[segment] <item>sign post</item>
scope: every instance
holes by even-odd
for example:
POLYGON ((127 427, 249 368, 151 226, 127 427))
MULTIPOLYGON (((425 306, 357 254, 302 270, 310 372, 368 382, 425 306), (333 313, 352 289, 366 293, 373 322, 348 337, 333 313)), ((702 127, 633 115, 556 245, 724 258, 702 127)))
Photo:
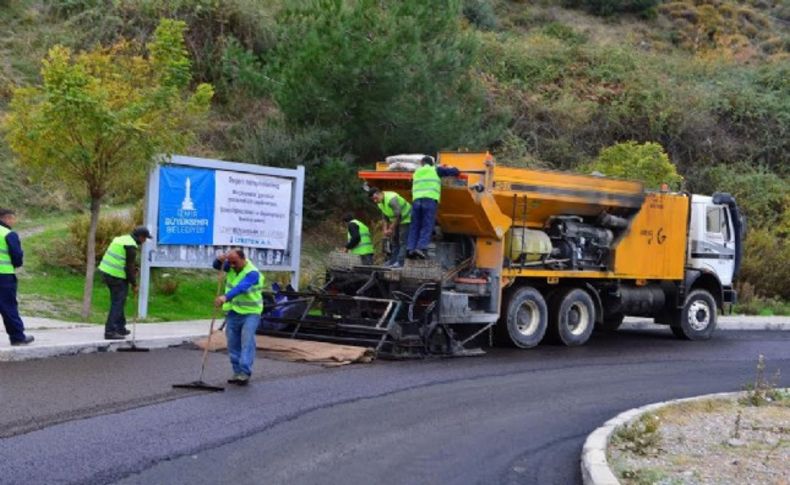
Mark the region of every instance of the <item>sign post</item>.
POLYGON ((149 173, 145 207, 145 223, 153 237, 143 245, 141 260, 140 291, 138 311, 141 318, 147 317, 151 267, 210 269, 215 257, 232 247, 243 247, 247 257, 262 271, 290 272, 292 287, 298 288, 300 258, 304 180, 304 166, 287 169, 175 155, 161 161, 149 173))

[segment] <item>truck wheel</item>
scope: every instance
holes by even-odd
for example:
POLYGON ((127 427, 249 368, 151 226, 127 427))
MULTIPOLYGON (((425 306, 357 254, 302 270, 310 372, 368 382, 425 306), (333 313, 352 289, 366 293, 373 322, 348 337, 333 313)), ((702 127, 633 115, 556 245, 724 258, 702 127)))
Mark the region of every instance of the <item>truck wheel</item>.
POLYGON ((608 332, 612 332, 617 331, 622 324, 625 316, 621 313, 605 316, 602 322, 599 326, 600 330, 608 332))
POLYGON ((496 326, 498 342, 512 345, 519 348, 530 348, 538 345, 545 335, 548 319, 548 312, 546 302, 539 291, 531 287, 522 287, 513 292, 508 300, 504 321, 500 321, 496 326))
POLYGON ((701 289, 697 289, 692 291, 687 297, 684 305, 678 316, 671 326, 671 330, 676 337, 686 340, 706 340, 711 337, 717 323, 717 308, 716 303, 713 297, 707 290, 701 289))
POLYGON ((550 315, 549 332, 555 342, 560 342, 567 346, 577 346, 582 345, 588 341, 594 328, 595 318, 595 307, 592 299, 586 291, 579 289, 569 289, 557 294, 552 300, 550 315))

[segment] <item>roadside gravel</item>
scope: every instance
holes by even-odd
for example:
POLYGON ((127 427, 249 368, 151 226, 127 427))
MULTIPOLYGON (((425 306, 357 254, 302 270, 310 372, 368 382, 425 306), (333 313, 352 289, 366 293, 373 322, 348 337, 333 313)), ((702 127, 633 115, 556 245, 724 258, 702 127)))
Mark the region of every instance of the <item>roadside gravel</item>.
POLYGON ((735 483, 787 485, 790 481, 790 398, 760 406, 741 405, 736 398, 727 398, 684 402, 662 408, 647 418, 658 418, 658 430, 654 441, 644 434, 638 436, 639 443, 635 445, 633 440, 624 440, 621 433, 615 432, 608 448, 608 460, 615 475, 623 484, 731 484, 735 483))

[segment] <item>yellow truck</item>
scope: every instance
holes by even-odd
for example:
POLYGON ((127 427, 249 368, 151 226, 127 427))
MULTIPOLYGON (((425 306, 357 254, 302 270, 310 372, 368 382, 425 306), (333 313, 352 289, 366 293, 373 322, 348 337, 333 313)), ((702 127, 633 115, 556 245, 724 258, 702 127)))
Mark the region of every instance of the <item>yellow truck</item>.
MULTIPOLYGON (((701 340, 711 338, 719 313, 736 300, 733 282, 740 261, 743 223, 734 199, 726 193, 710 197, 665 191, 645 191, 641 182, 588 175, 497 166, 490 153, 466 153, 440 152, 437 163, 460 169, 461 176, 443 178, 436 230, 426 260, 408 260, 404 267, 362 266, 349 255, 334 255, 329 261, 326 281, 312 291, 289 294, 290 305, 298 307, 297 315, 279 319, 280 333, 296 337, 346 342, 372 346, 382 354, 397 356, 476 354, 486 341, 531 348, 546 340, 574 347, 586 343, 595 327, 615 331, 625 316, 652 317, 682 339, 701 340)), ((411 178, 415 157, 393 157, 358 175, 366 184, 411 199, 411 178)))

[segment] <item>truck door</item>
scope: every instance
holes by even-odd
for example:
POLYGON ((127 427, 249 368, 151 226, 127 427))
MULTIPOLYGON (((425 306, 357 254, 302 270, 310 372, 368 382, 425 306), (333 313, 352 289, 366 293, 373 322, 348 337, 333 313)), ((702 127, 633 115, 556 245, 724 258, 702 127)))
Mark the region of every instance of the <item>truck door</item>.
POLYGON ((707 259, 708 266, 715 271, 722 285, 727 286, 732 284, 735 260, 735 241, 733 227, 730 212, 726 206, 710 204, 705 206, 705 224, 704 239, 697 249, 697 253, 692 255, 693 258, 707 259))

